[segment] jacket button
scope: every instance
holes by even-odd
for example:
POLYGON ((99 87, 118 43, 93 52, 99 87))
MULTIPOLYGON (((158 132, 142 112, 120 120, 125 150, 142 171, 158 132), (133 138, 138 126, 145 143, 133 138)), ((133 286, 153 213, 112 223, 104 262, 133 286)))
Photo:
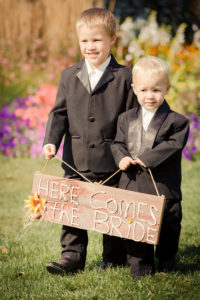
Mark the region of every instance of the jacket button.
POLYGON ((90 148, 94 148, 95 146, 96 145, 92 143, 90 144, 89 145, 90 148))
POLYGON ((95 118, 94 117, 90 117, 87 119, 91 122, 94 122, 95 120, 95 118))

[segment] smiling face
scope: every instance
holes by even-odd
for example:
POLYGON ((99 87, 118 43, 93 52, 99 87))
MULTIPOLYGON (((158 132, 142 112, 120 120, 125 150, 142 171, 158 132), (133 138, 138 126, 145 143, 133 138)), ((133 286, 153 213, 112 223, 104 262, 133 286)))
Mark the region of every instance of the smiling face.
POLYGON ((164 74, 147 72, 140 70, 138 70, 134 77, 134 82, 132 85, 134 91, 137 96, 139 104, 148 110, 154 110, 156 109, 163 103, 165 95, 168 93, 170 86, 166 77, 164 74))
POLYGON ((107 59, 110 52, 110 48, 113 43, 114 43, 116 38, 115 36, 111 37, 109 35, 103 26, 92 26, 90 27, 86 25, 81 25, 77 31, 80 48, 82 54, 88 61, 90 65, 93 69, 99 67, 107 59))

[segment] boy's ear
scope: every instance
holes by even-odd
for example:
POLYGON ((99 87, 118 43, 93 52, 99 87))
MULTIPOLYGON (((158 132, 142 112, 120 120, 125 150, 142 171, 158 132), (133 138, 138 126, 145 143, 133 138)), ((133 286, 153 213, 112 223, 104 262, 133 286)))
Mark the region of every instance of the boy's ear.
POLYGON ((170 83, 167 88, 167 93, 168 93, 171 87, 170 83))
POLYGON ((136 94, 136 90, 134 84, 132 82, 131 87, 132 87, 135 94, 136 94))
POLYGON ((117 37, 116 34, 112 36, 111 39, 111 44, 112 46, 115 42, 117 37))

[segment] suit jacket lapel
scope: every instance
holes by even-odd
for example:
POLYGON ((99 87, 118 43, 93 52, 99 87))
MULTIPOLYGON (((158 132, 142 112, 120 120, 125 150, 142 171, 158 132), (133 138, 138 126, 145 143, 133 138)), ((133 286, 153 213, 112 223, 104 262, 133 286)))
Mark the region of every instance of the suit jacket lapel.
POLYGON ((128 132, 128 149, 133 159, 137 157, 139 154, 141 146, 142 128, 142 110, 140 106, 137 110, 135 115, 133 115, 129 122, 128 127, 129 125, 128 132))
POLYGON ((111 60, 109 64, 103 74, 96 86, 92 92, 93 93, 97 91, 99 89, 104 85, 108 83, 109 81, 113 80, 114 76, 113 72, 119 68, 119 64, 117 62, 114 58, 112 54, 111 56, 111 60))
POLYGON ((80 63, 80 68, 76 75, 77 75, 77 76, 82 83, 84 87, 85 87, 89 94, 90 92, 91 94, 91 90, 89 80, 86 64, 85 63, 83 59, 80 63))
POLYGON ((148 127, 146 133, 145 131, 145 136, 143 148, 143 152, 147 150, 152 149, 156 136, 159 130, 168 114, 169 114, 170 108, 166 101, 164 101, 162 105, 159 107, 151 121, 148 127))
POLYGON ((110 81, 113 80, 114 77, 113 72, 119 68, 119 65, 112 55, 111 56, 111 60, 108 66, 104 72, 102 76, 96 86, 92 92, 91 91, 88 74, 84 58, 78 65, 78 71, 76 74, 79 79, 82 83, 85 88, 86 88, 89 94, 93 93, 99 89, 104 85, 110 81))

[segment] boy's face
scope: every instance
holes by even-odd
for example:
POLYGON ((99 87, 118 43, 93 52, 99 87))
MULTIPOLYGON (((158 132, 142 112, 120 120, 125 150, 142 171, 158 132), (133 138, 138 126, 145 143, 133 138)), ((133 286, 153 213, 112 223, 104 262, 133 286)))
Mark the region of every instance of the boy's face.
POLYGON ((167 80, 164 75, 156 74, 149 74, 144 72, 146 71, 138 71, 134 78, 134 84, 132 84, 133 89, 135 93, 137 96, 139 104, 148 110, 154 110, 156 109, 163 103, 165 95, 168 93, 170 86, 167 82, 167 80))
POLYGON ((78 37, 80 48, 82 54, 88 61, 90 65, 93 69, 98 67, 107 59, 110 52, 110 48, 113 43, 115 42, 116 38, 115 36, 111 37, 110 37, 106 31, 103 27, 104 26, 93 26, 89 27, 86 25, 82 25, 78 30, 78 37))

